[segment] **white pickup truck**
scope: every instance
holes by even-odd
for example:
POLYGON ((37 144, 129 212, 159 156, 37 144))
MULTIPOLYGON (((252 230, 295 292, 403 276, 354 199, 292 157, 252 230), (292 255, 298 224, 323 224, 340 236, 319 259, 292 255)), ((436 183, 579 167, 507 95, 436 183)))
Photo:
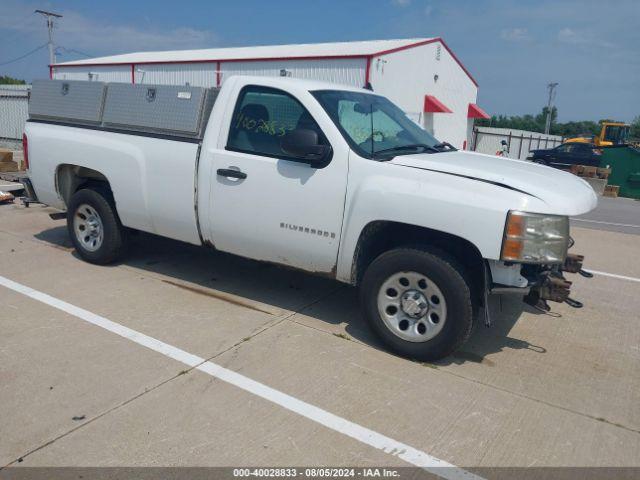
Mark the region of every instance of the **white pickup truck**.
MULTIPOLYGON (((33 199, 67 212, 68 231, 79 255, 91 263, 104 264, 118 260, 125 252, 129 229, 140 230, 246 257, 296 268, 359 287, 364 318, 391 350, 414 359, 435 360, 451 353, 469 338, 474 319, 486 314, 488 294, 520 294, 528 304, 548 310, 547 300, 581 305, 569 297, 570 284, 562 274, 581 272, 582 256, 570 255, 569 217, 591 211, 597 204, 596 194, 587 183, 572 174, 528 162, 457 150, 421 129, 389 100, 368 90, 304 80, 237 76, 212 93, 210 108, 200 110, 201 134, 189 136, 145 124, 138 128, 104 120, 116 110, 131 117, 136 104, 108 106, 117 88, 139 92, 150 104, 166 93, 161 86, 104 84, 106 98, 97 119, 64 121, 63 116, 74 117, 73 105, 60 117, 32 114, 25 127, 24 148, 30 179, 25 185, 33 199)), ((61 89, 61 96, 92 82, 44 81, 33 87, 32 100, 43 101, 41 92, 61 89)), ((193 87, 172 87, 168 93, 186 102, 192 98, 193 87)), ((160 121, 179 116, 172 108, 164 108, 160 121)))

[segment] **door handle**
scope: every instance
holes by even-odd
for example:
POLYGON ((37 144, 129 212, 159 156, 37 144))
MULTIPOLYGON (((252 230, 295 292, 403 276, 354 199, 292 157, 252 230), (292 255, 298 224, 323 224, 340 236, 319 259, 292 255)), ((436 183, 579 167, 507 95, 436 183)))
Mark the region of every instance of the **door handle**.
POLYGON ((247 174, 241 171, 233 169, 218 169, 217 171, 217 175, 229 178, 247 179, 247 174))

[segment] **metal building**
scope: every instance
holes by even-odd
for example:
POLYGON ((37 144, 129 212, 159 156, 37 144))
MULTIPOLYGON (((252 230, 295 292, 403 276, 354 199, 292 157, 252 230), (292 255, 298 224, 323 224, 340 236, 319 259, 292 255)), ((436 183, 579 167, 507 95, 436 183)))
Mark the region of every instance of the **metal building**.
POLYGON ((28 99, 30 90, 30 86, 26 85, 0 85, 0 146, 4 146, 17 147, 21 142, 25 122, 28 117, 28 99))
POLYGON ((446 141, 459 148, 465 148, 470 140, 474 118, 485 118, 486 114, 476 104, 478 85, 469 72, 441 38, 410 39, 247 47, 155 52, 141 52, 68 62, 50 66, 50 78, 145 84, 164 84, 202 86, 221 86, 231 75, 287 76, 320 80, 361 87, 370 84, 375 92, 388 97, 402 108, 407 115, 441 140, 446 141))

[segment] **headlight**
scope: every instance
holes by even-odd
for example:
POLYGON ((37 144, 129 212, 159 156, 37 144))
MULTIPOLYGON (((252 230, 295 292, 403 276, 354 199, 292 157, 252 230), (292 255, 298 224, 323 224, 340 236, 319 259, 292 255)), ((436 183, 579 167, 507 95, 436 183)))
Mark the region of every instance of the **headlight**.
POLYGON ((567 216, 548 215, 515 211, 510 211, 506 221, 501 256, 502 261, 511 261, 527 263, 563 263, 567 254, 569 239, 569 220, 567 216))

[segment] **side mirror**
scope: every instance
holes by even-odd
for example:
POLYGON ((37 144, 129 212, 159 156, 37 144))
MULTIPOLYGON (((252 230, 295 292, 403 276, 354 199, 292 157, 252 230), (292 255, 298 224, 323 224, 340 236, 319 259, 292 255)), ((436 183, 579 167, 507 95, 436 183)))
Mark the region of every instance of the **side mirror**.
POLYGON ((282 151, 289 155, 300 159, 315 168, 321 168, 325 166, 330 158, 332 151, 331 146, 319 144, 319 138, 317 132, 313 130, 300 128, 291 131, 284 136, 280 143, 282 151))

